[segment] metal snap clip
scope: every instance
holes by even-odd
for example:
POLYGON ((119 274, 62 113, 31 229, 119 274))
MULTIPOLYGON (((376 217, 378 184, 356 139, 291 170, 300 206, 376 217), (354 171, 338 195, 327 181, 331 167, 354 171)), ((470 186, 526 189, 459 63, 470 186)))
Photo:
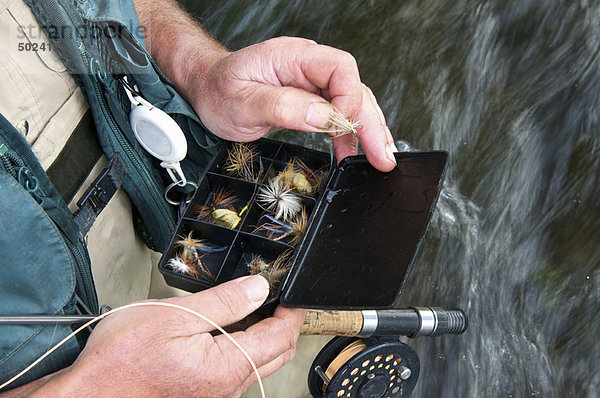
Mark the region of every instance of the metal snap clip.
MULTIPOLYGON (((176 201, 169 198, 169 194, 172 189, 177 186, 181 187, 180 183, 182 182, 181 179, 180 181, 176 181, 170 184, 166 189, 164 193, 164 197, 166 201, 170 204, 174 206, 178 206, 182 203, 180 201, 176 201)), ((193 187, 195 191, 198 187, 199 186, 197 184, 191 181, 187 181, 187 182, 184 186, 184 187, 189 185, 193 187)), ((190 203, 191 199, 191 198, 184 202, 184 204, 190 203)))

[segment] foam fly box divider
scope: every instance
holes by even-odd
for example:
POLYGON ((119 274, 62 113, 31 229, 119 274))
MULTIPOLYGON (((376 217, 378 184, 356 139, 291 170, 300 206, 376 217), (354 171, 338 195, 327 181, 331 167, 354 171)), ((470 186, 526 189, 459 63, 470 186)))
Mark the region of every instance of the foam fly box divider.
POLYGON ((393 307, 409 274, 423 239, 442 186, 448 155, 445 151, 395 153, 398 166, 388 173, 379 172, 369 164, 364 155, 348 157, 338 164, 329 154, 290 144, 262 138, 251 144, 256 145, 262 172, 256 183, 229 175, 224 166, 231 143, 224 143, 207 168, 190 203, 178 223, 170 244, 159 262, 159 270, 169 285, 191 292, 201 291, 230 280, 249 274, 248 263, 257 255, 269 263, 285 252, 291 252, 291 267, 264 305, 268 306, 280 302, 286 306, 319 309, 384 309, 393 307), (256 192, 284 169, 288 161, 295 157, 299 158, 312 170, 326 170, 327 174, 318 193, 313 196, 296 194, 308 213, 307 225, 298 243, 294 246, 287 240, 274 240, 254 231, 264 220, 265 210, 257 203, 256 192), (202 256, 202 263, 215 277, 214 281, 196 278, 174 271, 167 263, 181 250, 175 243, 192 232, 194 238, 203 240, 218 248, 202 256), (206 205, 221 186, 233 192, 239 199, 238 211, 248 206, 236 228, 231 229, 198 219, 194 209, 198 205, 206 205))

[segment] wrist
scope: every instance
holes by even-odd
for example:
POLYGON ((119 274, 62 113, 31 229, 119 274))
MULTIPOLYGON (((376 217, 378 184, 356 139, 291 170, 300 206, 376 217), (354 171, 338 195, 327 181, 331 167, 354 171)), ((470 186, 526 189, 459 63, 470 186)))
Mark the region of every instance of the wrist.
POLYGON ((72 376, 71 367, 56 372, 41 379, 35 381, 28 385, 22 387, 28 387, 23 396, 34 397, 63 396, 68 396, 79 395, 80 392, 84 392, 76 385, 77 380, 72 376))
POLYGON ((180 50, 173 56, 170 77, 179 93, 193 106, 196 99, 205 97, 210 88, 211 77, 216 65, 232 52, 220 46, 214 46, 210 43, 200 40, 190 40, 178 49, 180 50))
POLYGON ((145 40, 148 51, 164 74, 172 81, 177 89, 189 103, 196 96, 199 88, 202 92, 205 88, 208 76, 216 63, 229 54, 229 51, 215 40, 199 26, 193 18, 180 8, 174 0, 155 1, 151 0, 133 0, 144 31, 145 40))

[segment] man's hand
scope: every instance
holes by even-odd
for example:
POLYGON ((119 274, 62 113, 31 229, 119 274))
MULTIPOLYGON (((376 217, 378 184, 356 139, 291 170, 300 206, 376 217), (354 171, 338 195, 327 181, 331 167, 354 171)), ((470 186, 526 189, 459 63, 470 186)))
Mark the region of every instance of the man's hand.
POLYGON ((332 105, 347 118, 360 123, 357 136, 348 134, 333 140, 338 160, 357 153, 357 137, 360 141, 371 165, 382 171, 388 171, 395 167, 393 152, 397 150, 383 115, 370 89, 361 82, 356 62, 349 53, 304 39, 284 37, 274 39, 230 53, 210 37, 171 1, 134 0, 142 23, 146 28, 146 40, 151 54, 164 72, 172 79, 183 96, 192 104, 204 123, 213 133, 228 140, 247 141, 258 139, 270 130, 285 128, 306 131, 317 131, 327 128, 332 105))
POLYGON ((310 132, 326 129, 329 125, 329 117, 334 107, 347 117, 361 124, 356 138, 350 134, 334 139, 334 148, 339 159, 356 154, 357 138, 361 141, 368 159, 374 166, 383 171, 390 171, 395 165, 393 153, 396 149, 383 115, 370 89, 361 82, 356 62, 349 53, 300 38, 280 37, 227 54, 212 66, 208 75, 204 76, 204 70, 191 70, 187 85, 182 91, 192 103, 205 125, 214 133, 224 138, 235 141, 251 141, 259 138, 271 130, 285 128, 310 132))
MULTIPOLYGON (((257 380, 249 363, 237 347, 223 335, 212 336, 210 332, 213 328, 205 322, 183 311, 161 307, 141 307, 122 311, 110 316, 100 322, 90 337, 84 350, 73 365, 49 378, 38 390, 28 393, 43 396, 144 396, 194 396, 227 397, 240 395, 257 380)), ((297 339, 306 311, 279 307, 273 316, 232 335, 248 353, 258 367, 261 378, 271 374, 292 358, 297 339)), ((252 276, 232 281, 193 295, 169 299, 163 301, 190 308, 206 316, 221 326, 229 325, 244 318, 259 307, 267 297, 269 290, 267 281, 262 276, 252 276)))

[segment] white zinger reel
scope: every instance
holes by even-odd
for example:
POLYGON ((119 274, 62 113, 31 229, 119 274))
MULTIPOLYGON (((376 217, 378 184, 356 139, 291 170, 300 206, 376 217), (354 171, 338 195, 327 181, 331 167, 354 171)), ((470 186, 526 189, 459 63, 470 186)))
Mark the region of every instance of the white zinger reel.
POLYGON ((123 77, 121 81, 131 103, 132 107, 129 117, 131 127, 137 140, 146 151, 156 158, 162 161, 161 166, 166 169, 174 184, 182 187, 186 186, 188 182, 181 168, 180 162, 187 156, 187 142, 184 133, 174 120, 166 113, 145 100, 136 89, 128 84, 127 78, 123 77))

